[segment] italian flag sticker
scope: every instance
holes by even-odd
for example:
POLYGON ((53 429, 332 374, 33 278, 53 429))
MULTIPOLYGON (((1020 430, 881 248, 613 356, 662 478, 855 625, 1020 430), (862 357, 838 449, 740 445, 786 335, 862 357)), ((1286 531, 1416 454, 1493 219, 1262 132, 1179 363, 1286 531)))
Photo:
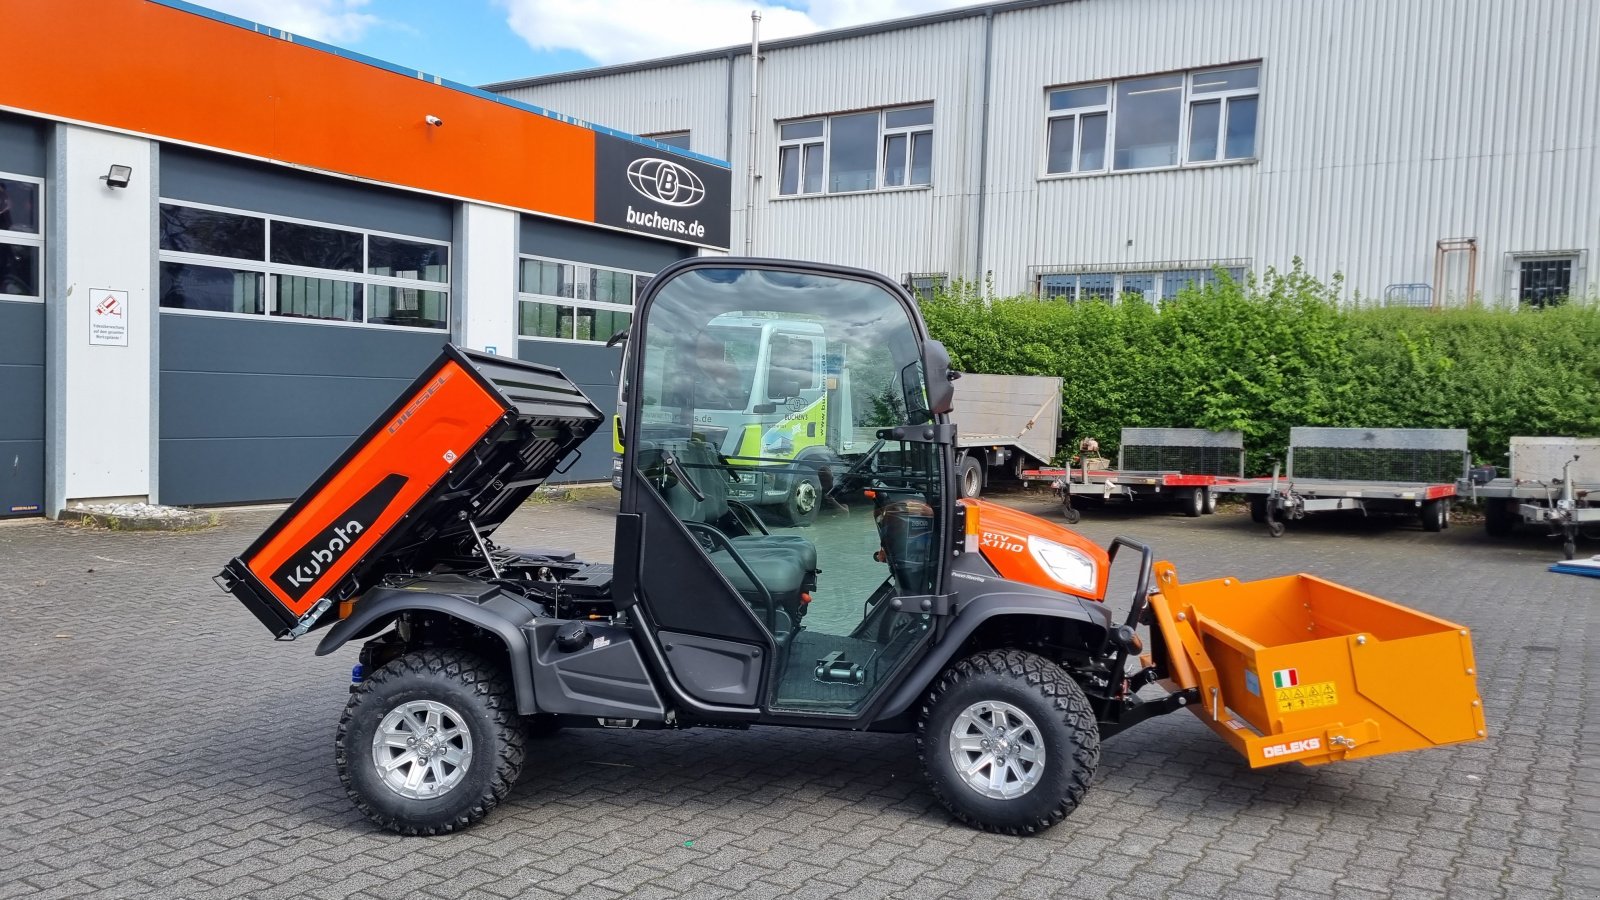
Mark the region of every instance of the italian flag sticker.
POLYGON ((1272 674, 1274 687, 1280 689, 1292 687, 1299 684, 1297 669, 1293 668, 1275 670, 1272 674))

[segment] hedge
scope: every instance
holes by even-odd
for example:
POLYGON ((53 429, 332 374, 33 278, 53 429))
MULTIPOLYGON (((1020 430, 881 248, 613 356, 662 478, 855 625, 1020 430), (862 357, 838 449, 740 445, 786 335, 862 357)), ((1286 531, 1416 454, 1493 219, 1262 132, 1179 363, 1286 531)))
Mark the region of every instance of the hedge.
POLYGON ((1269 473, 1273 459, 1282 458, 1291 425, 1467 428, 1475 462, 1503 465, 1512 435, 1600 435, 1600 304, 1576 302, 1545 310, 1470 307, 1439 310, 1379 307, 1341 301, 1341 280, 1324 283, 1306 274, 1297 263, 1289 273, 1272 271, 1237 284, 1219 273, 1210 285, 1188 288, 1156 309, 1139 298, 1071 303, 987 296, 977 285, 958 283, 926 300, 922 307, 933 336, 943 341, 962 371, 1063 376, 1063 453, 1081 436, 1094 436, 1113 457, 1122 426, 1197 427, 1244 432, 1250 473, 1269 473))

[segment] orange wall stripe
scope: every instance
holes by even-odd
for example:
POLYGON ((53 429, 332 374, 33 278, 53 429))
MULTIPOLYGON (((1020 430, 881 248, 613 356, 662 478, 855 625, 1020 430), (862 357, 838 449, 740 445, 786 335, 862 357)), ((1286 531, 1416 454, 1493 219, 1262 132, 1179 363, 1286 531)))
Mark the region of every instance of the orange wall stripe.
POLYGON ((145 0, 4 0, 8 73, 0 82, 0 105, 418 189, 593 222, 594 131, 313 48, 145 0), (425 124, 428 114, 444 120, 441 128, 425 124))

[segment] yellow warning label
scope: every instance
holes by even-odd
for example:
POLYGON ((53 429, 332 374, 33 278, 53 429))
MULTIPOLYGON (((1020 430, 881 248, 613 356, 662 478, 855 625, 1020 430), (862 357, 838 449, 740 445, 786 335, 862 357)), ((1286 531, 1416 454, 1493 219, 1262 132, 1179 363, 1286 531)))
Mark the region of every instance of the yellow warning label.
POLYGON ((1275 690, 1277 704, 1280 712, 1296 712, 1311 709, 1335 706, 1338 700, 1334 681, 1298 685, 1293 687, 1275 690))

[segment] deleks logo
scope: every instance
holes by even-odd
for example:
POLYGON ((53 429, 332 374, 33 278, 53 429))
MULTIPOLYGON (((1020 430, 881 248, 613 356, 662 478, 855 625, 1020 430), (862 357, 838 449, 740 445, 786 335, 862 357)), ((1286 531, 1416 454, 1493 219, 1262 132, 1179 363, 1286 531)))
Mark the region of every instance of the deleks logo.
POLYGON ((705 197, 705 186, 699 177, 690 169, 672 161, 656 158, 643 158, 632 161, 627 168, 627 176, 633 189, 644 196, 670 206, 685 207, 697 205, 705 197))

